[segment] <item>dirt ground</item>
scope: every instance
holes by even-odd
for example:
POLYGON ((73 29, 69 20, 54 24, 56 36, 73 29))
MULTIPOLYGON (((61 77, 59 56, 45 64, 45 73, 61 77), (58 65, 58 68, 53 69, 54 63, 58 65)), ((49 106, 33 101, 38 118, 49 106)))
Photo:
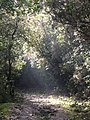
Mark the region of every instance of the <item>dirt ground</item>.
POLYGON ((39 94, 34 94, 32 95, 27 93, 27 94, 24 95, 24 102, 20 104, 19 102, 19 104, 15 104, 15 105, 11 107, 10 112, 10 117, 9 115, 8 120, 69 120, 68 117, 67 113, 64 110, 59 104, 57 100, 58 99, 53 99, 51 95, 39 94))

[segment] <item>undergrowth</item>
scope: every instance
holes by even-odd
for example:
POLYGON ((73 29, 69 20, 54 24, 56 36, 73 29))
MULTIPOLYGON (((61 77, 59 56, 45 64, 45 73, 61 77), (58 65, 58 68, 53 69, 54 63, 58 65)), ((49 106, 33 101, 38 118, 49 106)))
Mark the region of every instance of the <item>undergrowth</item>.
POLYGON ((13 103, 1 103, 0 106, 0 118, 6 118, 9 114, 9 109, 12 104, 13 103))

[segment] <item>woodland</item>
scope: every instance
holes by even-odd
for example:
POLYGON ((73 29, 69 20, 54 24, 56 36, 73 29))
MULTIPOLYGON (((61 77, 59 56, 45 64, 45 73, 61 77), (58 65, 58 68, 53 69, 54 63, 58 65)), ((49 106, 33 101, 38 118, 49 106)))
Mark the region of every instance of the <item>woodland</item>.
POLYGON ((0 120, 90 120, 90 58, 90 0, 0 0, 0 120), (36 102, 37 98, 39 100, 36 102), (34 111, 34 115, 32 111, 34 111))

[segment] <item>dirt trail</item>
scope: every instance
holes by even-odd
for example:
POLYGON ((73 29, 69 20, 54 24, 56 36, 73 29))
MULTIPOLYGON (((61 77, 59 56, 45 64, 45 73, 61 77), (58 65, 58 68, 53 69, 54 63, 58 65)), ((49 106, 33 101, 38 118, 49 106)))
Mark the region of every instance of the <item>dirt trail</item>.
POLYGON ((24 102, 21 104, 17 104, 13 106, 10 110, 10 114, 11 114, 9 118, 7 119, 10 120, 69 120, 68 117, 67 113, 65 113, 65 112, 58 102, 56 98, 54 100, 51 95, 43 95, 45 94, 40 95, 34 94, 36 95, 25 94, 24 97, 24 102))

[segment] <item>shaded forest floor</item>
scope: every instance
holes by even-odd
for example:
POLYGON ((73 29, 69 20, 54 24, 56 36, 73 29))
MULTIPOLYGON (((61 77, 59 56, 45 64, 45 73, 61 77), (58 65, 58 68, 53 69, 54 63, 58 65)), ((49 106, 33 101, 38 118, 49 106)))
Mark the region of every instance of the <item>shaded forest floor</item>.
POLYGON ((22 103, 17 103, 11 106, 9 110, 10 115, 9 116, 7 119, 8 120, 90 120, 90 103, 89 101, 85 102, 77 102, 72 98, 62 95, 55 95, 52 93, 41 93, 43 94, 37 93, 33 93, 27 92, 22 94, 24 99, 22 103))

